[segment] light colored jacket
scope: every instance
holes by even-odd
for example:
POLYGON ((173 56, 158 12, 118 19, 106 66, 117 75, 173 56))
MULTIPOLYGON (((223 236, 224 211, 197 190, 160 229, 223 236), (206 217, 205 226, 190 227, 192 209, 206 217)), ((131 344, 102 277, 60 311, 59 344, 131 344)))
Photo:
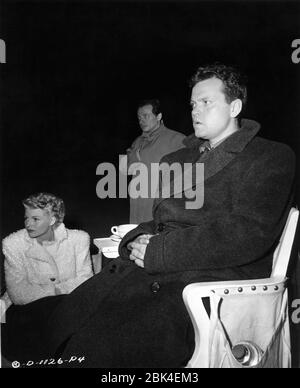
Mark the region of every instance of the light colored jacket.
POLYGON ((46 242, 42 245, 38 243, 36 239, 30 237, 25 229, 13 233, 4 239, 2 243, 3 251, 5 258, 5 275, 7 291, 9 297, 12 303, 20 305, 29 303, 38 299, 59 294, 68 294, 82 283, 93 275, 92 270, 89 250, 90 244, 90 240, 89 236, 86 232, 77 230, 70 230, 65 228, 64 224, 60 224, 54 231, 55 240, 52 242, 46 242))
MULTIPOLYGON (((134 141, 128 153, 128 164, 129 172, 133 162, 136 166, 140 163, 144 164, 148 173, 148 178, 145 183, 148 183, 147 188, 147 194, 146 198, 140 196, 136 198, 135 196, 130 196, 130 223, 137 224, 148 221, 153 220, 152 210, 154 199, 151 195, 151 192, 156 193, 157 187, 157 183, 151 181, 151 169, 153 164, 158 164, 163 156, 176 151, 181 148, 185 147, 183 142, 186 137, 182 133, 169 129, 162 124, 159 128, 150 134, 143 134, 134 141)), ((131 193, 132 184, 135 180, 134 178, 129 186, 129 193, 131 193)), ((143 191, 142 187, 140 190, 143 191)))

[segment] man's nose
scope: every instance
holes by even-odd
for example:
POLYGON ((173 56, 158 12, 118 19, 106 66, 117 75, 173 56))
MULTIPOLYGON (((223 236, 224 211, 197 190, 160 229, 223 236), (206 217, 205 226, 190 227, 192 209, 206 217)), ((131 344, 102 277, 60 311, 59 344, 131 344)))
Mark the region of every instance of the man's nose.
POLYGON ((202 121, 201 120, 204 114, 204 112, 202 108, 198 107, 199 108, 195 108, 192 112, 192 118, 195 119, 202 121))
POLYGON ((199 105, 199 106, 193 108, 192 111, 192 115, 197 115, 199 113, 203 112, 203 107, 199 105))
POLYGON ((201 112, 198 110, 193 110, 192 113, 192 118, 194 119, 199 118, 199 116, 201 112))

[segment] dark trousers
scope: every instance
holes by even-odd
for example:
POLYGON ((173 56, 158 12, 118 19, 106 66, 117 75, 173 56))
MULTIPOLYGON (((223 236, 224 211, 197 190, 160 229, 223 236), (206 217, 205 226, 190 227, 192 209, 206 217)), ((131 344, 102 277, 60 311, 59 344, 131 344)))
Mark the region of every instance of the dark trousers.
POLYGON ((47 344, 47 333, 45 330, 46 325, 53 311, 57 306, 65 297, 65 295, 54 296, 46 297, 25 305, 13 305, 6 311, 6 323, 1 324, 1 346, 2 356, 8 364, 13 361, 17 361, 26 366, 27 363, 32 364, 31 361, 39 361, 48 357, 47 344))

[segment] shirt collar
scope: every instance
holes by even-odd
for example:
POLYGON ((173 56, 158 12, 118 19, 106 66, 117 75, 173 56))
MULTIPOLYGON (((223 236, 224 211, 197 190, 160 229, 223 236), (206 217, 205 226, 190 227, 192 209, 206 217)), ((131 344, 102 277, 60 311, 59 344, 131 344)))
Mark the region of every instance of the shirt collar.
MULTIPOLYGON (((223 142, 222 147, 228 152, 240 152, 251 139, 256 136, 260 129, 260 124, 253 120, 243 119, 241 125, 240 129, 221 141, 219 145, 223 142)), ((184 141, 184 145, 188 148, 198 148, 206 142, 201 139, 196 137, 195 134, 191 134, 184 141)))
POLYGON ((229 137, 238 131, 236 131, 228 135, 221 139, 217 142, 212 145, 211 144, 209 140, 204 141, 201 145, 200 144, 199 150, 201 153, 205 151, 206 150, 210 151, 216 148, 217 147, 229 137))
POLYGON ((163 127, 163 125, 161 122, 160 125, 155 129, 150 132, 143 132, 141 136, 143 137, 141 138, 144 138, 148 140, 152 140, 154 137, 160 133, 163 127))

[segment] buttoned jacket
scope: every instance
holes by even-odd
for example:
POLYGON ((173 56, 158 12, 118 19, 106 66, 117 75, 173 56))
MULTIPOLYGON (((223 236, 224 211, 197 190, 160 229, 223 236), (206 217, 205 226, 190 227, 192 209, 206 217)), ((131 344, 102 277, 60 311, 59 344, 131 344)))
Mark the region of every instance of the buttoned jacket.
POLYGON ((25 228, 21 230, 11 234, 3 240, 2 244, 5 257, 5 276, 8 296, 13 304, 26 304, 41 298, 58 294, 68 294, 86 280, 92 276, 92 272, 89 248, 90 240, 89 236, 86 232, 77 230, 72 230, 65 228, 64 224, 60 224, 54 231, 55 240, 52 242, 44 242, 44 245, 38 243, 37 239, 31 238, 25 228), (47 250, 46 244, 52 245, 51 249, 47 250))

